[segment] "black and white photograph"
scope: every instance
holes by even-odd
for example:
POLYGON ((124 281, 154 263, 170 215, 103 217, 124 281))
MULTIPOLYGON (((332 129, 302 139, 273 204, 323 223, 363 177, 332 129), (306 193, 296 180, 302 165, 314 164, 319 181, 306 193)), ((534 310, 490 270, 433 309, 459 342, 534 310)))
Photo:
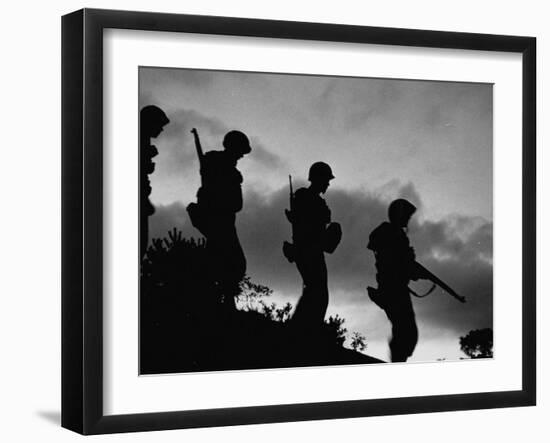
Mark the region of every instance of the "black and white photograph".
POLYGON ((513 3, 470 0, 449 4, 432 0, 377 2, 250 1, 152 2, 144 0, 5 2, 2 31, 3 137, 2 297, 1 442, 73 443, 89 436, 94 442, 293 443, 418 442, 422 443, 547 442, 550 412, 549 353, 550 267, 550 157, 543 141, 549 141, 550 101, 550 28, 544 2, 529 0, 513 3))
POLYGON ((154 66, 139 66, 139 222, 139 343, 139 373, 151 374, 399 363, 448 362, 493 358, 493 288, 493 83, 481 83, 189 69, 154 66))

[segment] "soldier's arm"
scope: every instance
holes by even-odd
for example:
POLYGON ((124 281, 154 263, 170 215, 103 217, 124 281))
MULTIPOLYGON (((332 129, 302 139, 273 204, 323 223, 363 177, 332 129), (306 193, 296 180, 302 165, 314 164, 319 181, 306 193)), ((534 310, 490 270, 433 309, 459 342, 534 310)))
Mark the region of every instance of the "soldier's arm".
POLYGON ((403 260, 408 269, 410 279, 415 281, 424 278, 417 265, 415 251, 413 247, 411 247, 408 238, 406 238, 406 245, 404 245, 403 260))
POLYGON ((225 164, 223 173, 225 182, 223 186, 226 188, 222 192, 226 195, 227 201, 228 209, 236 213, 242 210, 243 206, 242 184, 243 178, 239 171, 232 165, 225 164))
POLYGON ((210 152, 206 152, 203 156, 201 161, 200 164, 200 173, 203 180, 203 185, 206 178, 207 179, 209 174, 212 169, 212 157, 210 152))
POLYGON ((324 200, 322 200, 321 218, 325 224, 329 224, 331 221, 331 212, 328 206, 324 200))
POLYGON ((293 223, 299 223, 303 221, 304 215, 308 211, 304 209, 307 207, 307 197, 305 193, 303 188, 297 190, 294 194, 292 213, 292 217, 293 223))
POLYGON ((240 184, 238 185, 234 185, 235 189, 234 188, 232 199, 233 197, 232 205, 232 209, 234 212, 238 212, 242 210, 243 206, 243 203, 242 188, 240 184))

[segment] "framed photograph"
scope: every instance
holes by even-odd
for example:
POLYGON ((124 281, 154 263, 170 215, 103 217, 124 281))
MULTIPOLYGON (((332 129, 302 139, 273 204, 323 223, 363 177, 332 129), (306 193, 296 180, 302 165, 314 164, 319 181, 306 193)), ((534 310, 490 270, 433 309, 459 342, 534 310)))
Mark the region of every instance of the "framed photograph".
POLYGON ((83 9, 63 17, 62 24, 62 253, 62 426, 83 434, 93 434, 536 405, 536 281, 535 38, 233 18, 83 9))

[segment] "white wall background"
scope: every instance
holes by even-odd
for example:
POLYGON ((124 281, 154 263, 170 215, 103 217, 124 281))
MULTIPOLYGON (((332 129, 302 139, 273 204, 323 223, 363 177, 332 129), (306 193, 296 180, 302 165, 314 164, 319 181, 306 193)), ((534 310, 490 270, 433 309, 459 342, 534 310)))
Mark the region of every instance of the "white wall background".
MULTIPOLYGON (((58 0, 52 3, 26 2, 3 3, 1 32, 0 107, 3 141, 0 180, 2 200, 0 254, 0 440, 7 442, 68 442, 85 438, 59 427, 60 403, 60 53, 60 16, 82 7, 140 10, 366 25, 537 36, 538 40, 539 226, 549 226, 550 214, 544 201, 549 192, 550 180, 542 176, 544 170, 550 170, 548 156, 543 153, 544 122, 549 120, 550 97, 542 80, 550 75, 550 31, 544 3, 530 0, 519 2, 466 0, 452 3, 428 0, 380 2, 356 2, 345 0, 323 4, 301 0, 279 0, 270 2, 206 0, 191 2, 124 0, 76 2, 58 0)), ((355 419, 134 434, 95 437, 93 441, 180 441, 269 442, 315 440, 320 442, 377 440, 392 441, 403 440, 429 442, 527 441, 544 442, 550 437, 550 384, 544 375, 550 370, 550 353, 545 341, 550 337, 550 326, 543 313, 549 310, 550 304, 544 296, 550 284, 545 268, 550 265, 550 236, 545 232, 539 232, 539 382, 538 407, 355 419)))

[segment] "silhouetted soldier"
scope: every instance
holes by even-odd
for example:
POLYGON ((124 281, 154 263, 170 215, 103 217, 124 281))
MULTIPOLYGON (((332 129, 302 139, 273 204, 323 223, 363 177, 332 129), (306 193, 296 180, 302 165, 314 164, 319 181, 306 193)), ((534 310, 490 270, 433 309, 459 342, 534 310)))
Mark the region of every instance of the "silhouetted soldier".
POLYGON ((294 261, 303 280, 303 290, 302 295, 298 302, 293 318, 297 325, 319 326, 323 324, 329 300, 327 269, 325 259, 325 251, 333 252, 340 240, 341 236, 340 226, 336 223, 331 223, 331 212, 325 201, 320 195, 325 193, 334 176, 329 165, 322 162, 316 162, 310 167, 308 179, 311 183, 309 187, 298 189, 293 196, 291 211, 287 212, 287 216, 293 227, 293 246, 290 254, 287 248, 285 254, 290 262, 294 261))
POLYGON ((151 143, 151 138, 155 138, 159 136, 162 131, 164 126, 169 123, 169 120, 164 112, 158 106, 150 105, 141 109, 140 114, 140 157, 139 161, 140 177, 140 255, 142 260, 145 255, 148 244, 148 217, 154 213, 155 209, 149 199, 151 192, 151 186, 149 176, 155 170, 155 163, 151 160, 158 154, 158 150, 151 143))
POLYGON ((390 204, 388 211, 389 222, 384 222, 370 234, 369 241, 367 248, 374 251, 376 262, 378 290, 369 289, 369 295, 386 313, 392 325, 392 337, 390 344, 392 362, 404 362, 412 355, 418 340, 418 331, 408 286, 410 281, 418 279, 414 250, 411 246, 406 232, 409 221, 416 210, 415 206, 406 200, 402 199, 397 199, 390 204))
POLYGON ((227 309, 235 309, 235 297, 240 293, 239 284, 246 272, 246 259, 238 237, 235 224, 236 220, 236 214, 243 208, 242 184, 243 178, 236 166, 239 159, 251 152, 250 144, 246 135, 239 131, 234 130, 227 133, 223 140, 224 151, 208 151, 201 160, 201 171, 202 185, 197 194, 197 206, 200 212, 200 228, 207 240, 206 246, 212 279, 217 285, 227 309))

